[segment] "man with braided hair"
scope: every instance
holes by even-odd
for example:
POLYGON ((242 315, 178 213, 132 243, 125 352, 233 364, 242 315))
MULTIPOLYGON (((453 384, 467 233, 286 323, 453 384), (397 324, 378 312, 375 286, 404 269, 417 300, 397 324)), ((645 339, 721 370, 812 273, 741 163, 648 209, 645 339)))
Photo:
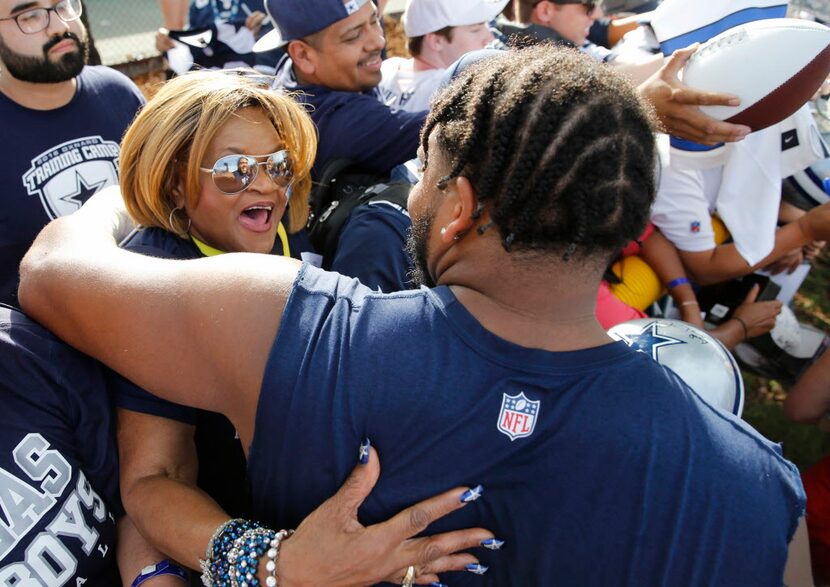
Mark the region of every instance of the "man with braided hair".
MULTIPOLYGON (((425 176, 411 193, 412 245, 423 280, 435 287, 381 295, 349 279, 283 258, 236 254, 191 261, 170 261, 138 256, 116 248, 113 202, 102 198, 46 228, 24 261, 20 297, 25 309, 74 345, 167 399, 227 414, 249 450, 249 471, 257 516, 293 526, 339 486, 351 467, 353 446, 367 435, 383 455, 383 477, 360 509, 361 521, 374 522, 408 503, 461 483, 475 487, 465 499, 482 498, 429 527, 429 533, 479 524, 492 530, 498 539, 486 539, 467 570, 484 578, 463 574, 446 579, 451 585, 781 585, 790 541, 804 553, 804 496, 796 468, 781 457, 780 450, 740 421, 708 405, 658 362, 608 337, 593 317, 596 290, 609 258, 643 229, 655 188, 652 125, 648 111, 623 79, 575 51, 531 48, 484 60, 463 73, 435 102, 420 141, 425 176)), ((292 574, 318 572, 344 561, 337 547, 320 540, 304 551, 310 536, 299 531, 281 546, 279 584, 292 585, 292 574), (320 565, 314 555, 331 557, 320 565)), ((434 568, 413 567, 405 584, 435 582, 434 568)), ((183 543, 197 557, 208 537, 200 534, 183 543)), ((656 332, 649 339, 654 353, 675 341, 656 332)))

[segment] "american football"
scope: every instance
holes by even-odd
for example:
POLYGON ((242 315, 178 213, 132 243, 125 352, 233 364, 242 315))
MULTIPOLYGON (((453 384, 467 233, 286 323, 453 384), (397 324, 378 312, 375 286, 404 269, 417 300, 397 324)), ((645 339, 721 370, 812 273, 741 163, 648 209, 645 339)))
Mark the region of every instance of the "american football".
POLYGON ((755 131, 771 126, 791 115, 812 97, 830 72, 830 28, 818 23, 804 20, 783 18, 756 21, 727 30, 703 44, 691 58, 683 73, 683 81, 687 86, 706 91, 730 93, 740 97, 741 103, 738 107, 718 106, 705 106, 700 109, 712 117, 732 123, 747 125, 755 131))

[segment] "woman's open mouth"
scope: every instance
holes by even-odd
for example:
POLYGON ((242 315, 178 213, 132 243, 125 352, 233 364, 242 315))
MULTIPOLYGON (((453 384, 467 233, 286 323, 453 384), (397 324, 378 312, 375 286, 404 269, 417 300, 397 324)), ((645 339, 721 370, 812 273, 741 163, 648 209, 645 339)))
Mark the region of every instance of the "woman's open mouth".
POLYGON ((254 204, 243 210, 239 217, 240 223, 247 229, 257 232, 264 232, 269 230, 272 225, 272 217, 274 206, 273 204, 254 204))

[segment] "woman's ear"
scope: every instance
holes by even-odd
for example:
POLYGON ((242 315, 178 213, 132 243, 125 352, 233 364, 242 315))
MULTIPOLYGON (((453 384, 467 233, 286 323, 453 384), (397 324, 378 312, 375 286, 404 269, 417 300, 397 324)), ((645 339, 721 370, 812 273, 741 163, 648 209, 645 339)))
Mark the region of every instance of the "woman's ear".
POLYGON ((186 203, 185 192, 186 194, 185 185, 185 175, 183 171, 177 167, 177 178, 172 191, 175 207, 183 209, 185 208, 186 203))

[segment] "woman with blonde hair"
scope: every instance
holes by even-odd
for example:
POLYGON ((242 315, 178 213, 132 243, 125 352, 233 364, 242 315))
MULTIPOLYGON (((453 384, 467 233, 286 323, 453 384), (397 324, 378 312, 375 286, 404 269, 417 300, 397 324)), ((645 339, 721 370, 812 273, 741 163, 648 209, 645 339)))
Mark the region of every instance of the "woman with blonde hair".
MULTIPOLYGON (((268 77, 243 70, 193 72, 168 81, 138 115, 124 136, 120 158, 122 195, 131 217, 142 227, 127 238, 121 247, 156 257, 189 259, 229 252, 256 252, 298 256, 309 248, 303 241, 311 182, 309 174, 316 150, 316 131, 308 115, 290 96, 271 90, 268 77)), ((172 516, 180 516, 183 522, 206 510, 220 508, 235 517, 250 517, 245 458, 233 426, 224 416, 163 401, 116 375, 123 501, 139 529, 150 539, 172 516), (195 485, 212 498, 207 500, 195 485)))
POLYGON ((178 77, 167 83, 139 114, 124 136, 120 160, 120 173, 122 193, 129 213, 144 230, 130 238, 128 248, 153 246, 157 242, 170 240, 169 236, 157 239, 157 228, 192 244, 201 252, 272 252, 277 236, 283 253, 288 255, 290 235, 297 235, 306 224, 311 181, 309 173, 316 151, 316 131, 307 113, 290 96, 271 90, 268 77, 243 70, 230 70, 225 72, 199 71, 178 77))

